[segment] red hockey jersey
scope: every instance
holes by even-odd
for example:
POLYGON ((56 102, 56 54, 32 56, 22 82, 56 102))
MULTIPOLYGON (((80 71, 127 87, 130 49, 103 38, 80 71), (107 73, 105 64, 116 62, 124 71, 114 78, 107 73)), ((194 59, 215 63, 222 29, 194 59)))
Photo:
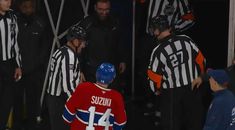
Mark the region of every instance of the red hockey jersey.
POLYGON ((65 121, 70 124, 71 128, 71 130, 121 130, 126 123, 126 115, 125 108, 122 96, 120 93, 114 90, 104 88, 96 84, 88 82, 83 83, 79 84, 75 91, 66 103, 64 112, 62 116, 65 121))

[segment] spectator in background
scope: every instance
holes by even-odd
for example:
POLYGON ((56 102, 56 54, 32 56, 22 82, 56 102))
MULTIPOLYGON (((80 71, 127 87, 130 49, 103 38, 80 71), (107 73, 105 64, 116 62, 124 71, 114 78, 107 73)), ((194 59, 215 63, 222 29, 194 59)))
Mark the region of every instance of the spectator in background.
MULTIPOLYGON (((109 62, 113 64, 114 64, 117 69, 117 77, 112 86, 116 87, 120 75, 123 74, 126 69, 126 57, 127 59, 125 48, 123 48, 121 43, 120 42, 120 38, 122 34, 120 28, 119 20, 112 15, 110 13, 111 4, 109 0, 97 0, 95 4, 95 11, 96 12, 91 15, 86 17, 86 18, 79 22, 79 25, 85 28, 87 32, 88 40, 89 44, 88 45, 83 52, 82 57, 82 71, 84 75, 84 76, 83 80, 86 81, 95 82, 96 78, 95 77, 96 69, 101 63, 105 62, 109 62)), ((121 89, 119 88, 117 87, 117 89, 121 89)))
POLYGON ((68 130, 69 128, 64 122, 61 115, 62 115, 64 108, 65 103, 66 101, 71 95, 75 90, 75 89, 80 82, 80 63, 78 55, 86 45, 85 46, 86 40, 86 34, 85 30, 81 27, 77 26, 73 26, 68 30, 67 37, 67 43, 56 51, 53 54, 51 61, 49 75, 49 79, 47 91, 47 105, 49 114, 51 130, 68 130))
MULTIPOLYGON (((209 79, 210 87, 211 89, 214 93, 214 97, 209 108, 207 115, 207 117, 203 130, 234 130, 235 128, 235 97, 232 92, 227 89, 229 82, 230 79, 226 71, 221 69, 215 70, 210 69, 207 71, 207 75, 204 75, 204 79, 207 80, 209 79)), ((200 76, 199 79, 201 79, 200 76)))
POLYGON ((157 44, 158 44, 153 50, 151 55, 147 73, 149 78, 150 84, 151 89, 155 94, 160 96, 160 104, 161 120, 162 130, 198 130, 202 129, 203 124, 203 107, 200 97, 198 100, 197 95, 199 93, 194 93, 194 91, 191 91, 191 84, 193 80, 205 71, 205 59, 202 53, 198 48, 192 39, 185 35, 175 35, 172 31, 170 25, 168 21, 167 16, 159 15, 161 16, 155 16, 151 21, 149 31, 158 39, 157 44))
POLYGON ((127 121, 126 116, 125 107, 122 95, 118 92, 114 90, 108 88, 109 84, 113 81, 116 75, 116 71, 114 65, 107 63, 103 63, 97 68, 96 75, 96 83, 86 82, 79 84, 75 91, 66 103, 64 112, 63 117, 66 122, 70 125, 70 130, 122 130, 127 121))
MULTIPOLYGON (((235 94, 235 59, 232 60, 232 65, 231 65, 224 69, 228 75, 230 80, 229 81, 228 85, 228 89, 235 94)), ((192 89, 198 88, 201 87, 201 86, 204 80, 204 82, 207 82, 208 80, 208 75, 206 74, 202 75, 200 75, 200 76, 193 80, 192 85, 192 89)))
POLYGON ((17 18, 13 11, 10 8, 12 1, 13 0, 0 0, 0 130, 4 130, 6 126, 9 115, 10 112, 13 104, 15 88, 15 81, 16 81, 20 80, 22 75, 21 68, 22 67, 21 62, 21 58, 19 50, 19 48, 17 40, 18 31, 17 18))
POLYGON ((49 51, 49 44, 46 37, 47 35, 46 29, 46 25, 43 19, 35 13, 36 1, 34 0, 19 0, 17 4, 18 10, 18 24, 19 30, 18 41, 20 49, 22 60, 22 71, 23 75, 22 80, 19 81, 16 93, 15 94, 15 99, 13 117, 13 126, 15 130, 19 130, 24 127, 22 125, 25 116, 27 121, 26 125, 27 129, 31 130, 36 129, 37 118, 39 118, 40 112, 40 96, 44 78, 44 71, 48 59, 49 51), (24 94, 25 96, 25 103, 24 100, 24 94), (27 110, 24 112, 24 108, 27 110))

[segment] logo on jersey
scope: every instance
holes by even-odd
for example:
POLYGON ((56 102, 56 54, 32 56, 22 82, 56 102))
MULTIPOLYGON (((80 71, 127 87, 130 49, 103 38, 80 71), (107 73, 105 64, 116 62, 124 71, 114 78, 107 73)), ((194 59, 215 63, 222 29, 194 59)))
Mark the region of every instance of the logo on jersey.
POLYGON ((232 110, 231 116, 231 120, 230 125, 231 126, 235 124, 235 106, 232 110))

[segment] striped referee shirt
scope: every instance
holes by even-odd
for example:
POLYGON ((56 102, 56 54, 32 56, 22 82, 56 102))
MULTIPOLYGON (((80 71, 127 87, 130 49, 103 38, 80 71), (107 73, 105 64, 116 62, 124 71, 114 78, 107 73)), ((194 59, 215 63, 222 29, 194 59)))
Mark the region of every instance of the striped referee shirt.
POLYGON ((16 15, 14 14, 12 10, 10 10, 6 12, 5 15, 1 15, 0 13, 0 43, 1 41, 0 48, 0 59, 1 61, 5 61, 9 60, 13 58, 16 58, 16 60, 18 67, 21 67, 21 57, 19 51, 19 47, 17 41, 18 30, 17 19, 16 15))
POLYGON ((150 19, 158 15, 167 15, 170 23, 175 30, 181 32, 191 27, 194 23, 195 22, 193 13, 189 3, 188 4, 188 0, 150 0, 149 5, 148 15, 147 18, 146 31, 148 34, 148 30, 150 19))
POLYGON ((205 59, 201 52, 196 45, 190 38, 185 35, 171 35, 161 40, 159 45, 153 49, 150 60, 150 63, 148 67, 148 75, 150 83, 150 87, 155 93, 157 89, 165 89, 179 87, 191 84, 192 80, 199 76, 199 74, 204 72, 205 68, 205 59))
POLYGON ((52 57, 51 64, 50 63, 49 81, 47 91, 50 95, 56 96, 60 96, 62 92, 63 93, 66 93, 69 98, 71 95, 75 90, 75 89, 79 82, 80 72, 78 56, 69 46, 66 45, 55 51, 52 57))

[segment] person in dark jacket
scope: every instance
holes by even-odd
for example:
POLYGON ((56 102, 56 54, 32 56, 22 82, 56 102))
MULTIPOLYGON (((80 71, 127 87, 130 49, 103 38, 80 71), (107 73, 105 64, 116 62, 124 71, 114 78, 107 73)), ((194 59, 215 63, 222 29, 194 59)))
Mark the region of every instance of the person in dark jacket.
MULTIPOLYGON (((91 82, 95 82, 95 75, 96 69, 101 63, 105 62, 109 62, 113 64, 114 64, 118 71, 119 72, 116 73, 121 74, 125 71, 126 67, 126 55, 125 48, 122 47, 122 43, 120 43, 121 33, 120 25, 119 20, 110 13, 111 4, 109 0, 97 0, 95 4, 95 13, 91 15, 86 17, 81 21, 78 24, 87 30, 88 40, 89 44, 88 45, 82 53, 82 63, 82 69, 84 76, 82 80, 90 81, 91 82)), ((117 74, 117 80, 118 78, 119 74, 118 76, 117 74)))
POLYGON ((235 128, 235 97, 231 91, 227 89, 228 84, 230 79, 226 71, 221 69, 214 70, 210 69, 207 73, 209 80, 211 90, 214 92, 214 97, 212 101, 208 111, 206 121, 203 130, 234 130, 235 128))
POLYGON ((18 16, 18 22, 19 30, 18 41, 20 50, 22 57, 22 72, 23 74, 22 79, 19 83, 17 88, 18 90, 15 96, 14 111, 13 122, 13 127, 17 130, 22 128, 23 117, 27 117, 27 122, 26 124, 28 128, 32 130, 35 129, 36 124, 40 114, 40 94, 42 87, 43 83, 44 71, 46 65, 49 52, 49 45, 46 41, 46 25, 43 19, 37 15, 36 16, 35 9, 35 0, 21 0, 18 5, 19 9, 18 16), (23 115, 23 104, 25 104, 26 112, 26 115, 23 115), (25 95, 25 103, 23 101, 23 95, 25 95))

